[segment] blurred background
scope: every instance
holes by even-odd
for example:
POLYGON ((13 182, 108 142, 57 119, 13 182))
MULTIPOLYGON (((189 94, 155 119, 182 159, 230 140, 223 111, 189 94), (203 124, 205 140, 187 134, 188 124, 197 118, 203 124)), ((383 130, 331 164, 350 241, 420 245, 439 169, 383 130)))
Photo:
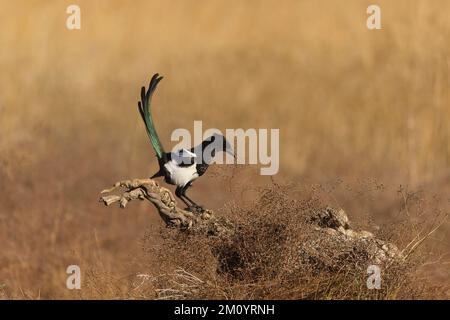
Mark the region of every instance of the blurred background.
MULTIPOLYGON (((398 212, 399 186, 420 194, 422 211, 431 216, 450 207, 450 105, 449 98, 450 64, 450 2, 417 0, 375 1, 381 8, 382 30, 368 30, 366 9, 373 1, 304 0, 231 2, 215 0, 179 1, 62 1, 0 0, 0 189, 0 298, 84 298, 126 297, 126 284, 120 281, 141 268, 142 239, 147 231, 162 224, 155 210, 146 203, 134 204, 125 210, 105 208, 98 203, 99 191, 122 179, 148 176, 156 170, 157 164, 136 108, 140 89, 156 71, 164 76, 154 99, 153 117, 166 150, 171 150, 170 133, 177 128, 193 129, 193 120, 203 120, 203 128, 280 128, 280 173, 272 178, 278 183, 331 185, 330 204, 343 206, 356 222, 360 214, 369 215, 380 225, 392 223, 398 212), (66 266, 76 263, 89 274, 86 290, 71 292, 65 288, 66 266), (81 30, 68 30, 66 7, 75 3, 81 7, 81 30)), ((242 191, 254 185, 271 183, 271 178, 258 176, 258 167, 213 167, 207 175, 196 183, 190 194, 208 208, 219 209, 229 201, 242 201, 242 191), (224 191, 214 192, 215 185, 224 185, 224 191)), ((439 259, 448 261, 449 225, 444 225, 431 239, 440 251, 439 259)), ((423 277, 442 283, 450 282, 448 266, 424 272, 423 277)))

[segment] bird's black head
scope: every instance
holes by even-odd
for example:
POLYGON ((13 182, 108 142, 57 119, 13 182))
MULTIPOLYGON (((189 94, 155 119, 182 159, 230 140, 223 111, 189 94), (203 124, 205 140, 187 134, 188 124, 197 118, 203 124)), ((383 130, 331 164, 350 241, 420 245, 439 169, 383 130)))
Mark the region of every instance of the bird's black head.
POLYGON ((202 149, 204 153, 203 156, 205 160, 212 160, 210 159, 215 156, 216 152, 221 152, 219 151, 225 152, 235 157, 233 150, 233 148, 223 135, 216 133, 213 134, 213 135, 205 139, 202 143, 202 149), (205 151, 207 151, 206 154, 205 156, 205 151))

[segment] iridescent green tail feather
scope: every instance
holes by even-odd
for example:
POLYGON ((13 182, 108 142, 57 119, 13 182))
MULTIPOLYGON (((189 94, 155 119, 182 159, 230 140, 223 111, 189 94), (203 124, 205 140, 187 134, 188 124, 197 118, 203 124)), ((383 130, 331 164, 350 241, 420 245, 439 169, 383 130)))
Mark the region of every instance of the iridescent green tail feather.
POLYGON ((154 150, 158 158, 161 159, 165 157, 165 152, 157 133, 154 125, 151 113, 151 102, 152 96, 159 82, 164 77, 160 77, 159 74, 155 74, 151 79, 147 92, 143 86, 141 89, 141 100, 138 104, 138 108, 142 118, 145 124, 147 133, 149 137, 154 150))

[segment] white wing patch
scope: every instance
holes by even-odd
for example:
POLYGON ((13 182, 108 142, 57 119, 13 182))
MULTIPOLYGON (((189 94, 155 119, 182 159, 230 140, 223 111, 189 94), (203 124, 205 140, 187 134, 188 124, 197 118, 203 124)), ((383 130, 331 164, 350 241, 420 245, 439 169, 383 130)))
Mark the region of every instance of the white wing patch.
POLYGON ((170 178, 173 183, 178 186, 183 187, 188 183, 194 180, 199 177, 196 168, 196 163, 194 162, 191 166, 183 167, 178 166, 177 161, 172 160, 167 162, 164 166, 170 174, 170 178))

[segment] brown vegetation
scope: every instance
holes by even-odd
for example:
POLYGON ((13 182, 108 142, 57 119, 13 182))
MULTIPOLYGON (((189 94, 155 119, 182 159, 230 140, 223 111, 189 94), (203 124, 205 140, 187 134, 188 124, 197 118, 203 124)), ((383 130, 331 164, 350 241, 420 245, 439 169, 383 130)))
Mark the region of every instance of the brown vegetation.
MULTIPOLYGON (((355 230, 344 211, 326 207, 313 197, 302 201, 289 198, 289 188, 277 184, 261 191, 260 198, 250 206, 229 208, 223 217, 211 211, 191 212, 178 207, 171 192, 151 179, 136 179, 117 182, 113 188, 103 191, 101 201, 108 205, 117 203, 124 209, 130 201, 146 199, 155 206, 166 226, 166 230, 160 230, 164 240, 156 250, 147 242, 146 253, 157 258, 160 272, 136 275, 142 281, 132 290, 138 290, 140 297, 164 299, 378 299, 423 298, 442 293, 438 287, 432 288, 416 282, 413 276, 420 262, 416 255, 417 248, 441 226, 445 218, 430 231, 424 234, 424 228, 419 234, 402 232, 402 237, 413 239, 401 251, 392 243, 384 241, 372 233, 364 230, 355 230), (382 287, 373 291, 367 287, 368 267, 377 265, 382 271, 382 287), (121 187, 125 189, 117 194, 108 194, 121 187)), ((410 224, 412 231, 418 226, 410 224)))

